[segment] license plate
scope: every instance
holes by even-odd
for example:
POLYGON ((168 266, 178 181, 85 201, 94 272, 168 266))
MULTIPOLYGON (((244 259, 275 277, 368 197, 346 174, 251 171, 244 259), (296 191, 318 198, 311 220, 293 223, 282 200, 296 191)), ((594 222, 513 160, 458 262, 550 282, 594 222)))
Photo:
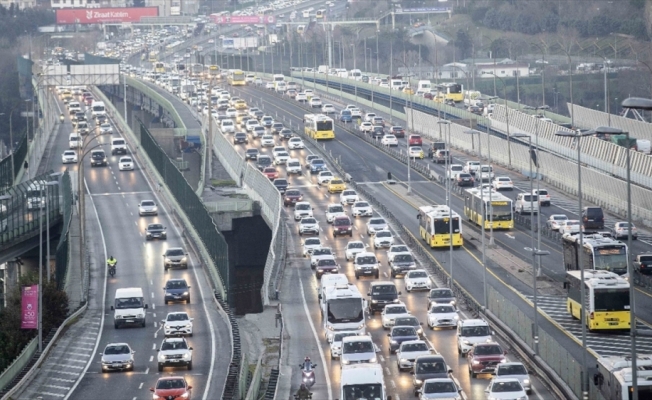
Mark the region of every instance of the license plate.
POLYGON ((123 366, 123 364, 119 363, 121 364, 112 364, 113 367, 118 368, 122 368, 123 366))
POLYGON ((133 319, 128 319, 124 322, 131 323, 135 322, 134 321, 133 319))
POLYGON ((609 325, 612 326, 616 326, 620 323, 616 322, 609 322, 609 325))
POLYGON ((176 359, 172 359, 168 361, 171 361, 169 362, 176 363, 180 361, 181 360, 176 359))

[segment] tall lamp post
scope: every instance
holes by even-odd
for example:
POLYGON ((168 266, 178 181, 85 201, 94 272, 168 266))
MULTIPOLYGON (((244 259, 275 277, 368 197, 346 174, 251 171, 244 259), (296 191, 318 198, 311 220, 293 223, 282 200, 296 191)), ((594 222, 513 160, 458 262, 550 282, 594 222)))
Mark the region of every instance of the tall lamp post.
MULTIPOLYGON (((449 287, 452 291, 454 288, 454 279, 453 272, 454 274, 453 263, 453 230, 452 223, 449 223, 449 255, 450 277, 449 287)), ((443 125, 448 125, 448 153, 445 160, 446 164, 446 171, 448 171, 448 167, 450 155, 450 149, 452 146, 450 137, 450 126, 451 122, 447 120, 440 120, 437 122, 440 126, 443 125)), ((446 175, 446 204, 449 210, 452 222, 451 195, 451 181, 446 175)))
MULTIPOLYGON (((586 354, 587 350, 586 316, 585 311, 585 307, 581 307, 580 319, 582 328, 582 335, 581 339, 582 345, 582 370, 581 385, 584 399, 588 399, 588 390, 589 386, 588 379, 587 358, 586 354)), ((582 214, 582 195, 581 172, 581 138, 592 135, 592 132, 578 132, 558 131, 555 135, 562 137, 576 138, 578 174, 578 215, 582 214)), ((582 283, 580 286, 581 303, 585 305, 586 293, 585 285, 583 283, 585 279, 584 268, 580 268, 580 280, 582 283)), ((578 265, 583 266, 583 252, 578 251, 578 265)), ((579 243, 583 245, 583 229, 579 230, 579 243)))
POLYGON ((509 109, 507 105, 506 88, 505 83, 503 79, 492 72, 488 72, 486 73, 492 75, 500 80, 503 86, 504 105, 505 109, 506 123, 507 141, 508 159, 508 164, 511 168, 511 143, 509 127, 509 109))
MULTIPOLYGON (((43 263, 43 231, 42 227, 43 223, 43 210, 47 204, 47 199, 44 205, 42 202, 39 206, 39 279, 38 300, 39 304, 38 323, 38 336, 39 352, 42 352, 43 336, 43 263)), ((40 186, 40 196, 42 200, 44 196, 43 192, 46 187, 59 184, 57 182, 48 182, 40 186)))

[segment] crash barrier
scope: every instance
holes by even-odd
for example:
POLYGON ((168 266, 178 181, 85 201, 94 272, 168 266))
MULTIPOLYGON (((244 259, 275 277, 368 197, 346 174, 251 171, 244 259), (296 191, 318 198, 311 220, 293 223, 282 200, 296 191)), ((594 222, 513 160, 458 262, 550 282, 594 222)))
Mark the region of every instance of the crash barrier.
POLYGON ((13 159, 10 155, 8 155, 0 161, 0 186, 4 189, 11 187, 16 180, 18 174, 22 168, 27 155, 28 145, 27 137, 23 136, 16 148, 13 159), (13 160, 13 170, 12 167, 12 161, 13 160), (12 170, 14 174, 12 177, 12 170))
POLYGON ((228 317, 228 322, 230 326, 231 340, 232 349, 231 354, 231 361, 228 370, 225 384, 222 395, 222 400, 235 400, 241 398, 240 393, 246 393, 245 384, 246 386, 246 379, 242 380, 243 373, 243 369, 248 370, 248 364, 246 361, 246 354, 244 362, 241 344, 241 338, 239 333, 239 329, 236 318, 227 303, 217 290, 214 294, 215 298, 228 317))
MULTIPOLYGON (((484 131, 472 136, 480 138, 481 147, 475 147, 466 127, 455 124, 447 124, 442 129, 446 136, 450 135, 450 142, 454 148, 477 155, 481 149, 483 157, 489 156, 492 162, 504 165, 510 165, 525 175, 529 175, 530 161, 530 153, 527 146, 520 143, 513 143, 507 146, 505 141, 494 136, 488 136, 484 131)), ((627 184, 625 180, 602 173, 595 169, 581 166, 582 192, 583 198, 592 203, 606 208, 617 214, 625 215, 627 207, 627 184)), ((578 193, 578 178, 577 163, 572 161, 577 158, 564 158, 549 152, 538 151, 539 172, 545 182, 576 197, 578 193)), ((637 219, 652 222, 652 191, 632 184, 632 215, 637 219)), ((439 119, 435 116, 414 110, 414 124, 415 130, 434 140, 437 138, 435 128, 439 119)), ((566 146, 571 154, 576 145, 570 139, 566 138, 566 146)), ((408 116, 413 114, 408 112, 408 116)), ((533 146, 535 141, 533 136, 533 146)))
POLYGON ((61 205, 61 210, 63 221, 59 244, 58 244, 55 252, 56 266, 55 274, 58 289, 63 290, 65 286, 65 279, 67 272, 70 253, 69 245, 70 239, 70 226, 72 218, 72 208, 74 200, 70 174, 67 170, 61 177, 60 183, 61 205))

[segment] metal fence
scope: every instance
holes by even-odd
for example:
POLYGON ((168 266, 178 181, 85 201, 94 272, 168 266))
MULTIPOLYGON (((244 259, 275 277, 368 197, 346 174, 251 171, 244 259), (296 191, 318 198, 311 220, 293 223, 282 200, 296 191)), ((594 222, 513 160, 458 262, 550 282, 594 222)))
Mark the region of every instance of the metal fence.
POLYGON ((69 231, 72 218, 73 193, 72 188, 72 184, 69 172, 67 170, 62 176, 60 182, 61 204, 62 209, 61 211, 63 218, 62 229, 59 243, 56 250, 56 269, 55 274, 58 288, 62 291, 65 285, 65 279, 68 267, 70 247, 69 238, 69 231))
POLYGON ((227 299, 231 295, 228 291, 230 287, 230 278, 228 260, 228 249, 226 240, 218 229, 209 212, 203 203, 181 173, 175 166, 165 152, 159 145, 142 122, 140 128, 140 145, 147 154, 166 185, 179 204, 198 234, 217 270, 213 271, 208 265, 211 278, 220 282, 214 281, 214 288, 222 286, 227 293, 227 299))
POLYGON ((14 175, 12 178, 12 167, 11 162, 13 158, 9 155, 0 161, 0 186, 5 189, 11 187, 18 173, 21 169, 27 153, 27 140, 25 135, 20 141, 17 147, 16 147, 13 159, 14 161, 14 175))

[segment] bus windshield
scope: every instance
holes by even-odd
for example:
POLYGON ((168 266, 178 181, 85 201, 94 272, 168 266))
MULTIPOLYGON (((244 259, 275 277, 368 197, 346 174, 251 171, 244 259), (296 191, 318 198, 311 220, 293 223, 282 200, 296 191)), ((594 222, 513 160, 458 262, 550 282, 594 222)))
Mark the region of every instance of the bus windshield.
MULTIPOLYGON (((510 204, 504 204, 498 205, 494 202, 491 208, 493 212, 492 221, 507 221, 512 219, 512 209, 510 204)), ((503 203, 505 202, 500 202, 503 203)))
POLYGON ((329 131, 333 129, 333 126, 332 121, 320 121, 315 124, 317 125, 316 127, 318 131, 329 131))
POLYGON ((630 310, 629 288, 624 288, 622 289, 596 289, 594 293, 594 311, 621 311, 630 310))
POLYGON ((626 270, 627 266, 627 259, 626 248, 623 246, 611 246, 607 247, 602 247, 594 249, 594 269, 599 270, 615 271, 620 270, 626 270))
POLYGON ((364 320, 362 302, 360 298, 348 298, 346 299, 333 299, 328 302, 328 321, 331 323, 339 323, 358 322, 364 320))

